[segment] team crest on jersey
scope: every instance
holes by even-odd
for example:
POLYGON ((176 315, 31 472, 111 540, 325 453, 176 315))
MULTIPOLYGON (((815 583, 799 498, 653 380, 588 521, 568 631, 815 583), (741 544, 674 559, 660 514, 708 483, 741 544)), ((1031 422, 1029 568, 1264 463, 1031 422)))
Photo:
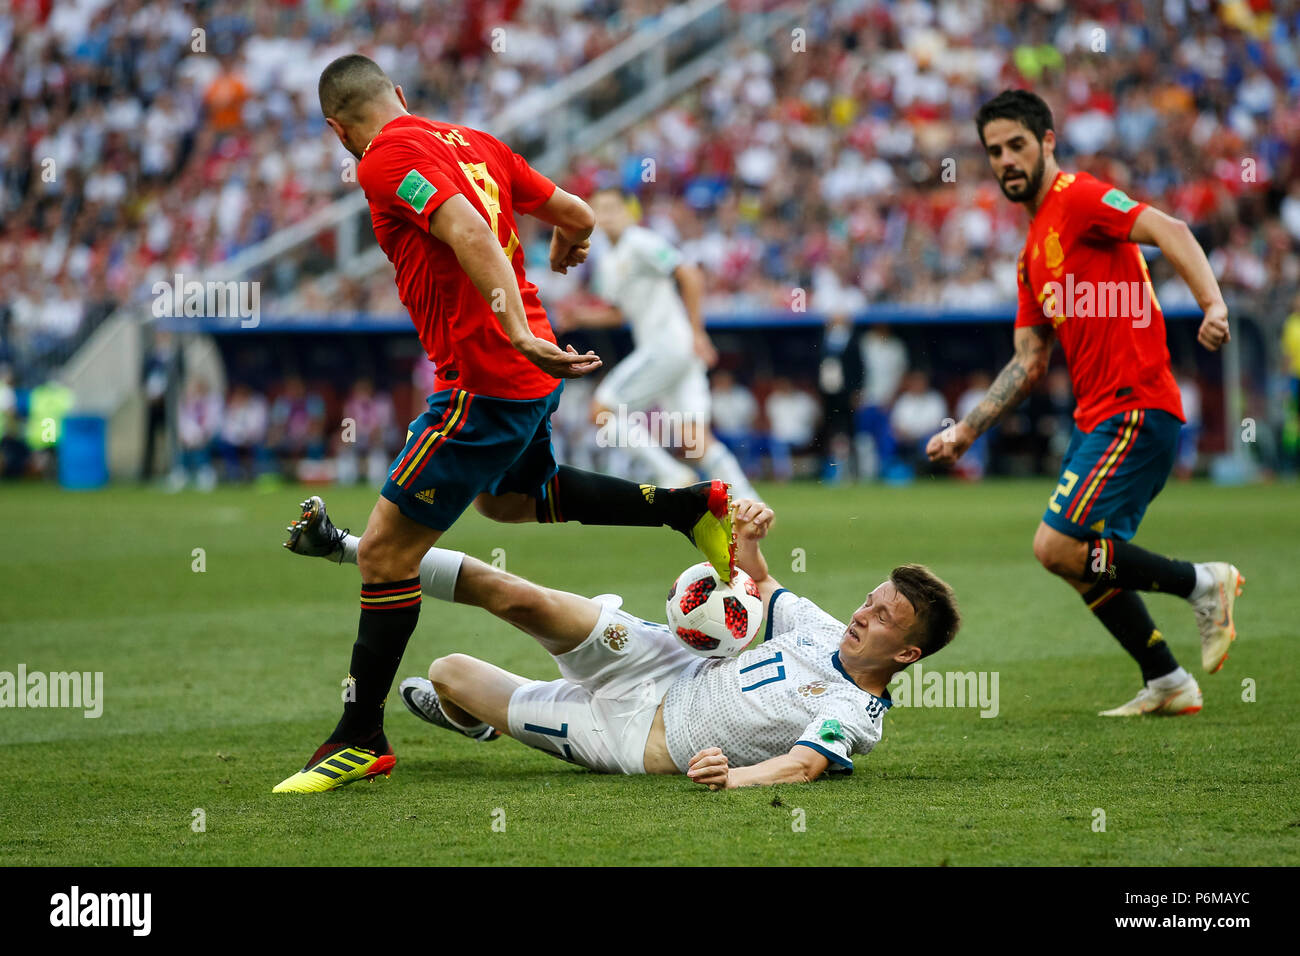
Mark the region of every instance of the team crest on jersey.
POLYGON ((1054 273, 1058 271, 1063 264, 1064 256, 1063 250, 1058 233, 1052 228, 1043 242, 1043 247, 1046 268, 1054 273))
POLYGON ((620 623, 613 623, 606 627, 601 637, 601 641, 613 652, 621 652, 625 649, 628 639, 628 630, 626 626, 620 623))
POLYGON ((798 693, 805 697, 814 697, 822 695, 827 691, 826 681, 817 680, 804 685, 798 688, 798 693))

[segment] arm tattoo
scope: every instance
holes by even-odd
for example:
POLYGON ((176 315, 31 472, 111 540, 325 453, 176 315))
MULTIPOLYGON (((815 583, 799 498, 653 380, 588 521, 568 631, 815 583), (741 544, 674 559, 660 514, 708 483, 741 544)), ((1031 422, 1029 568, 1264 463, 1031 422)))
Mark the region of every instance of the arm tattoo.
POLYGON ((1020 343, 1015 355, 1002 370, 979 405, 966 416, 966 424, 979 436, 994 424, 1009 410, 1020 404, 1032 389, 1047 366, 1047 361, 1053 342, 1053 332, 1047 325, 1029 327, 1034 336, 1020 343))

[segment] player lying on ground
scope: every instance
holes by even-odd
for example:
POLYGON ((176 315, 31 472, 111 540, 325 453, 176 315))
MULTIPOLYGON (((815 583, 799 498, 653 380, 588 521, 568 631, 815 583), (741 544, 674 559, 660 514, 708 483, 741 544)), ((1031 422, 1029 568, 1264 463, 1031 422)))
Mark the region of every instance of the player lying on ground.
POLYGON ((887 686, 894 673, 949 644, 961 621, 951 588, 920 564, 896 567, 852 614, 847 627, 805 598, 796 597, 772 578, 758 544, 771 527, 773 511, 747 498, 736 505, 737 565, 751 575, 767 608, 765 642, 735 658, 697 658, 662 625, 644 621, 607 603, 544 587, 456 552, 434 549, 431 595, 486 609, 536 639, 556 660, 562 678, 548 682, 531 680, 462 653, 435 659, 428 676, 404 679, 400 691, 409 710, 426 721, 481 741, 495 738, 498 730, 532 747, 603 773, 685 774, 712 789, 815 780, 825 772, 852 772, 854 754, 866 754, 880 740, 883 716, 891 704, 887 686))
POLYGON ((1047 370, 1055 339, 1062 343, 1077 401, 1074 433, 1063 462, 1061 476, 1032 542, 1035 556, 1046 569, 1067 581, 1140 667, 1144 686, 1135 698, 1101 716, 1193 714, 1202 708, 1202 693, 1194 677, 1179 666, 1137 592, 1155 590, 1187 599, 1194 609, 1201 640, 1203 668, 1211 674, 1221 669, 1236 634, 1232 610, 1244 580, 1229 562, 1197 564, 1149 552, 1131 543, 1147 508, 1162 489, 1174 464, 1183 414, 1180 393, 1171 370, 1164 320, 1138 243, 1158 246, 1205 310, 1197 340, 1212 352, 1230 339, 1226 307, 1206 256, 1185 224, 1085 173, 1065 173, 1057 166, 1052 114, 1044 101, 1028 90, 1004 91, 981 107, 975 124, 1006 199, 1025 205, 1032 217, 1018 269, 1019 306, 1015 321, 1014 354, 979 405, 960 422, 930 439, 926 450, 934 462, 954 463, 981 434, 1022 401, 1047 370))
MULTIPOLYGON (((693 509, 701 525, 684 530, 718 568, 727 566, 726 490, 722 483, 663 493, 612 477, 556 466, 550 439, 550 417, 562 395, 562 378, 586 375, 600 366, 598 356, 559 349, 536 290, 526 275, 514 214, 525 212, 553 226, 549 266, 558 273, 584 262, 595 217, 583 201, 558 188, 502 142, 482 131, 412 116, 403 93, 371 59, 351 54, 332 61, 320 75, 321 113, 344 147, 357 158, 357 181, 367 197, 376 240, 394 266, 397 289, 438 376, 425 413, 412 422, 405 446, 396 458, 355 551, 362 578, 359 621, 347 680, 353 692, 337 725, 302 768, 275 787, 275 792, 317 792, 390 770, 396 761, 383 730, 383 705, 420 612, 419 564, 423 556, 470 505, 502 522, 575 520, 595 524, 683 527, 693 509)), ((285 546, 301 553, 317 553, 296 529, 285 546)), ((305 506, 300 524, 309 525, 318 518, 305 506)))

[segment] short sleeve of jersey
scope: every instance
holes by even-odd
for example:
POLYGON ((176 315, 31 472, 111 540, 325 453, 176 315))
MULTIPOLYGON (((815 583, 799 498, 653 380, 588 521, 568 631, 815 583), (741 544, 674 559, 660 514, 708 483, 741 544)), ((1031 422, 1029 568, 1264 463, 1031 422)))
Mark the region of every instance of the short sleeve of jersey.
POLYGON ((381 211, 405 220, 428 233, 431 215, 443 203, 461 191, 452 178, 439 168, 435 159, 411 143, 397 141, 383 146, 382 150, 364 158, 358 167, 358 179, 368 200, 381 211))
POLYGON ((1128 241, 1134 221, 1147 204, 1131 198, 1121 190, 1102 181, 1090 178, 1079 178, 1062 195, 1066 201, 1070 220, 1087 235, 1098 238, 1128 241))
POLYGON ((825 702, 817 715, 802 732, 795 746, 809 747, 829 760, 828 772, 852 773, 853 768, 852 754, 868 754, 880 738, 877 722, 868 716, 866 708, 848 696, 837 696, 825 702))
POLYGON ((802 629, 815 630, 843 630, 844 626, 809 599, 800 597, 782 588, 774 592, 768 601, 764 641, 769 641, 802 629))
POLYGON ((637 262, 646 270, 666 276, 671 276, 683 261, 681 253, 670 244, 666 239, 647 229, 639 229, 630 238, 634 239, 633 249, 637 262))
POLYGON ((1051 321, 1039 304, 1033 290, 1029 285, 1028 272, 1024 259, 1023 249, 1017 262, 1017 280, 1018 302, 1015 324, 1016 328, 1033 326, 1047 323, 1051 321))
POLYGON ((509 153, 509 158, 511 173, 511 196, 513 207, 518 212, 527 214, 531 213, 544 204, 554 193, 556 186, 554 182, 530 166, 524 158, 505 147, 509 153))

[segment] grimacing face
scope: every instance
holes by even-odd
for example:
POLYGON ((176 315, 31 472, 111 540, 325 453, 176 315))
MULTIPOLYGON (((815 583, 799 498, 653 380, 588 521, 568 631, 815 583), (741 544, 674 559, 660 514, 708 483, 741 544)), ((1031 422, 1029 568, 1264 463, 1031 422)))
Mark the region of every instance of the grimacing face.
POLYGON ((1007 119, 993 119, 983 127, 986 154, 991 167, 1006 198, 1014 202, 1029 202, 1037 196, 1044 177, 1046 151, 1054 146, 1054 133, 1048 130, 1041 145, 1031 131, 1020 122, 1007 119))
POLYGON ((898 591, 892 581, 886 580, 876 587, 852 616, 843 636, 839 649, 841 663, 848 669, 878 666, 892 660, 901 666, 920 658, 920 649, 909 641, 909 632, 916 619, 915 611, 910 601, 898 591))

